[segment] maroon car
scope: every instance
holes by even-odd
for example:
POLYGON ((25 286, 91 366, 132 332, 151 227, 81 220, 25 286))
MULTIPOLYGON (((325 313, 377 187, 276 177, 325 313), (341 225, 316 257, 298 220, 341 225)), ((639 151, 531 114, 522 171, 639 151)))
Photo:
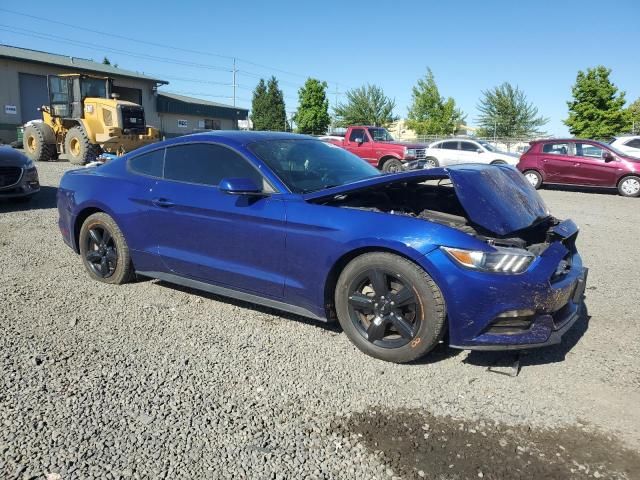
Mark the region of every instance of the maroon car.
POLYGON ((592 140, 570 139, 545 139, 531 142, 531 147, 521 156, 517 167, 535 188, 539 188, 544 184, 559 184, 594 187, 616 188, 621 196, 636 197, 640 196, 640 158, 629 156, 607 144, 592 140))

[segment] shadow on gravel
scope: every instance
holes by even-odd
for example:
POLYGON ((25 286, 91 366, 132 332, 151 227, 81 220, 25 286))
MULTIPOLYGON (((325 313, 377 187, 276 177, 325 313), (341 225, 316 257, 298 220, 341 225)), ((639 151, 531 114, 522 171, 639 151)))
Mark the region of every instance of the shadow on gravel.
POLYGON ((0 213, 19 211, 26 211, 31 210, 56 208, 57 204, 56 200, 57 188, 49 186, 41 186, 41 191, 28 201, 21 201, 14 199, 0 199, 0 213))
POLYGON ((204 298, 245 308, 257 311, 265 314, 272 315, 321 328, 334 333, 341 333, 342 329, 337 321, 326 323, 268 307, 228 297, 221 296, 207 292, 178 285, 159 280, 155 280, 156 284, 168 288, 204 298))
POLYGON ((471 351, 465 360, 465 363, 478 366, 489 367, 502 366, 515 362, 519 355, 520 363, 520 368, 530 365, 541 365, 562 362, 579 341, 588 329, 590 318, 586 304, 585 304, 578 319, 569 331, 565 333, 560 344, 537 349, 523 350, 519 352, 514 351, 492 352, 471 351))
POLYGON ((576 427, 548 430, 523 427, 510 427, 490 422, 468 423, 446 417, 437 417, 414 410, 389 412, 387 408, 372 407, 365 413, 352 414, 349 419, 336 419, 335 430, 346 437, 352 434, 388 468, 403 479, 482 479, 487 480, 604 478, 609 479, 640 479, 640 453, 627 449, 614 437, 576 427))

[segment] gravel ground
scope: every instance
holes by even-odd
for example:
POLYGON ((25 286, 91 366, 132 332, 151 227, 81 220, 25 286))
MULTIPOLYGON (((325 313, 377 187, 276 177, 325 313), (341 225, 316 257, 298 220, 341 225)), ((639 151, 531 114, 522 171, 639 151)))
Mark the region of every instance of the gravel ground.
POLYGON ((39 164, 43 191, 29 206, 0 202, 0 478, 43 478, 353 478, 640 478, 640 353, 638 307, 640 281, 634 263, 640 256, 640 201, 608 194, 543 189, 542 193, 556 217, 572 217, 582 228, 578 244, 590 272, 587 299, 588 312, 561 345, 521 355, 519 376, 507 376, 516 353, 467 353, 441 347, 416 365, 392 365, 367 357, 354 348, 337 327, 317 324, 298 317, 154 281, 143 281, 119 287, 90 282, 77 256, 63 242, 56 226, 55 189, 68 163, 39 164))

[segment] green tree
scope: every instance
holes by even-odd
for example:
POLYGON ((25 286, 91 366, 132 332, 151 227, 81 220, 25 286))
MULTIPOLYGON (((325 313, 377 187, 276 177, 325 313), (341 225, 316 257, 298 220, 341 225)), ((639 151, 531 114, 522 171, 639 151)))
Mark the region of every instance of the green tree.
POLYGON ((312 78, 308 78, 303 86, 298 90, 299 100, 299 105, 298 109, 294 115, 293 119, 297 126, 298 133, 311 134, 321 134, 326 132, 331 120, 328 112, 329 102, 326 96, 327 83, 312 78))
POLYGON ((572 100, 567 103, 569 110, 569 116, 564 122, 573 136, 600 139, 606 139, 614 135, 622 133, 626 128, 628 124, 629 113, 624 109, 625 101, 625 93, 621 91, 613 84, 609 78, 611 70, 603 66, 598 66, 594 68, 588 68, 586 72, 579 71, 575 83, 572 88, 572 100))
POLYGON ((628 114, 628 118, 629 126, 627 130, 634 134, 640 134, 640 98, 639 98, 629 106, 627 110, 628 114))
POLYGON ((107 65, 108 65, 112 66, 116 68, 119 66, 116 64, 112 64, 110 60, 105 56, 103 59, 102 64, 107 65))
POLYGON ((477 108, 480 113, 478 120, 479 127, 478 136, 488 136, 509 137, 529 136, 541 134, 540 127, 548 123, 548 119, 539 115, 538 110, 527 98, 523 91, 507 82, 483 92, 477 108))
POLYGON ((271 77, 266 84, 263 78, 258 83, 253 93, 251 115, 254 130, 271 131, 283 131, 289 128, 286 116, 284 99, 282 91, 279 89, 276 77, 271 77))
POLYGON ((334 108, 334 112, 338 126, 359 125, 364 125, 385 126, 397 120, 398 116, 394 116, 393 111, 395 107, 395 101, 386 96, 381 88, 375 85, 366 85, 346 92, 347 99, 347 103, 340 103, 334 108))
POLYGON ((253 92, 251 112, 250 118, 253 124, 253 130, 268 130, 267 121, 268 102, 267 97, 267 88, 264 79, 260 79, 256 87, 253 92))
POLYGON ((465 117, 462 111, 456 108, 454 99, 450 97, 446 99, 440 95, 438 88, 431 70, 427 68, 427 73, 424 78, 420 78, 412 90, 412 104, 408 112, 408 117, 407 126, 419 135, 434 134, 453 134, 463 124, 465 117))

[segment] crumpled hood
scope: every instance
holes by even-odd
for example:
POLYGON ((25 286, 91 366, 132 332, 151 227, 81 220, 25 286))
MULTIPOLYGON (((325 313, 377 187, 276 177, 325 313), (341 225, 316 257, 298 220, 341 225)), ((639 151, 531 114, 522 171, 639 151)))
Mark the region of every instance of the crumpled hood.
POLYGON ((377 186, 408 182, 420 182, 428 180, 450 179, 460 202, 472 222, 499 236, 504 236, 531 226, 549 216, 549 212, 544 202, 538 193, 515 168, 505 165, 466 164, 453 166, 446 168, 435 168, 424 170, 417 170, 385 175, 377 175, 371 178, 303 195, 304 200, 310 200, 328 198, 377 186))

